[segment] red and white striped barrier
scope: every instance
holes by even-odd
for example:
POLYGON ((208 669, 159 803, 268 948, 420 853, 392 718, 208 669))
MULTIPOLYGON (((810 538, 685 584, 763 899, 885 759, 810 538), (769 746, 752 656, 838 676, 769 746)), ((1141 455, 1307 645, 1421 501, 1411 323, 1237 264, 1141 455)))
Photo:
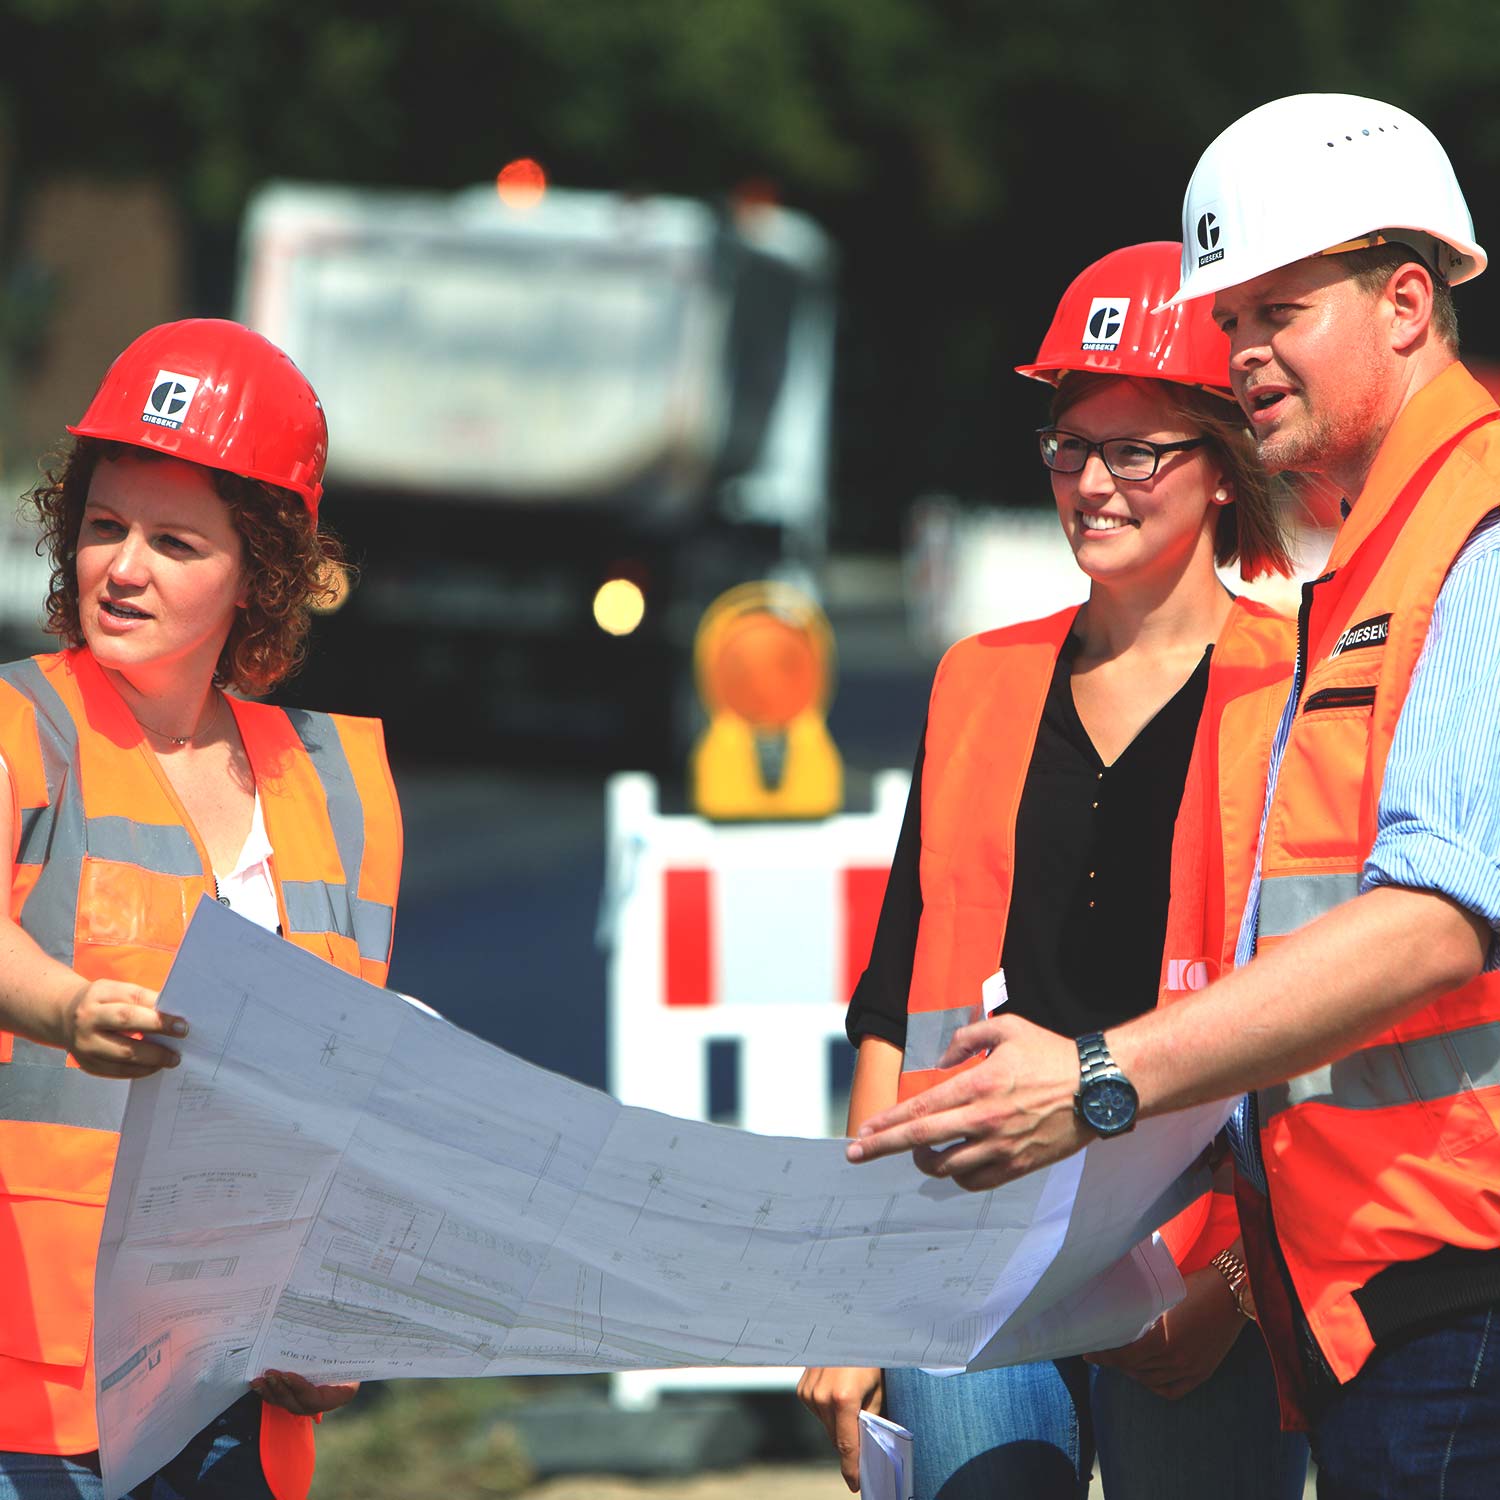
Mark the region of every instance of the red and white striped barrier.
MULTIPOLYGON (((830 1132, 830 1043, 843 1040, 846 1002, 867 962, 910 782, 904 772, 884 772, 874 780, 873 810, 804 823, 717 824, 698 816, 661 814, 654 779, 638 772, 612 776, 607 789, 607 875, 599 938, 608 951, 608 1086, 620 1101, 694 1119, 708 1118, 710 1044, 732 1040, 738 1053, 738 1126, 768 1135, 824 1136, 830 1132)), ((782 1386, 793 1382, 796 1371, 735 1369, 635 1372, 615 1377, 616 1401, 648 1406, 663 1388, 782 1386)))

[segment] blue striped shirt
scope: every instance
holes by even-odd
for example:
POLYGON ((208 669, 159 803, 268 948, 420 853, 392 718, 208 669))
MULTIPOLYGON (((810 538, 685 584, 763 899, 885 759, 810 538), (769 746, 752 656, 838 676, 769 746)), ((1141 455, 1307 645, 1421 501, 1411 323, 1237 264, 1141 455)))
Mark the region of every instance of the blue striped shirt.
MULTIPOLYGON (((1360 892, 1388 884, 1437 892, 1486 920, 1494 932, 1500 932, 1500 524, 1500 510, 1489 513, 1470 537, 1443 582, 1393 738, 1377 811, 1377 837, 1363 868, 1360 892)), ((1236 949, 1236 966, 1248 964, 1256 952, 1264 831, 1301 689, 1299 668, 1274 738, 1255 864, 1236 949)), ((1245 1097, 1230 1123, 1230 1136, 1240 1165, 1262 1191, 1266 1188, 1255 1127, 1253 1095, 1245 1097)), ((1500 968, 1500 945, 1492 940, 1486 970, 1500 968)))

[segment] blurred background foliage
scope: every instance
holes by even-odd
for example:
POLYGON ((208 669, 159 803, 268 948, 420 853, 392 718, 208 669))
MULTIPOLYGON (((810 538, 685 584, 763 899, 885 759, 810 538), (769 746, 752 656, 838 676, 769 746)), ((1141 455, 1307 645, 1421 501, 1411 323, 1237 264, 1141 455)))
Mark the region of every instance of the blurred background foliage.
MULTIPOLYGON (((1500 8, 1485 0, 1268 0, 1252 10, 1160 0, 1054 0, 1044 7, 961 0, 443 0, 378 8, 346 0, 4 0, 0 5, 0 137, 4 140, 1 337, 12 352, 38 347, 55 289, 16 260, 27 195, 59 175, 161 180, 186 230, 187 312, 220 314, 229 308, 238 218, 249 191, 266 177, 449 188, 487 179, 511 157, 538 157, 558 185, 667 191, 717 198, 751 181, 820 219, 842 248, 836 543, 849 547, 894 547, 904 504, 923 489, 1018 503, 1042 492, 1021 457, 1040 404, 1009 372, 1033 350, 1061 287, 1088 261, 1124 242, 1176 235, 1181 195, 1198 152, 1235 116, 1273 96, 1309 89, 1370 93, 1412 109, 1448 144, 1483 238, 1494 230, 1486 198, 1500 162, 1500 114, 1491 107, 1500 46, 1500 8)), ((1483 353, 1500 347, 1488 278, 1461 300, 1469 343, 1483 353)))
POLYGON ((330 1418, 320 1430, 314 1494, 317 1500, 435 1500, 494 1500, 523 1492, 534 1475, 515 1430, 504 1421, 507 1410, 526 1399, 525 1381, 454 1380, 386 1381, 367 1386, 354 1406, 330 1418))

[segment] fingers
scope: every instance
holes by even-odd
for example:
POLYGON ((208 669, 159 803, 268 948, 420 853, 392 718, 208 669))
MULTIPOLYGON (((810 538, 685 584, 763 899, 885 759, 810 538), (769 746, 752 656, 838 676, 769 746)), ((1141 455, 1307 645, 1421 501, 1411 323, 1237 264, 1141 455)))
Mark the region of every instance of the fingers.
POLYGON ((967 1116, 961 1108, 944 1108, 942 1100, 934 1097, 951 1086, 944 1084, 908 1100, 861 1125, 858 1137, 846 1148, 846 1158, 852 1162, 871 1160, 923 1147, 935 1150, 965 1140, 967 1116))
POLYGON ((953 1129, 952 1116, 976 1097, 979 1087, 973 1070, 967 1070, 873 1116, 862 1124, 847 1153, 851 1162, 910 1149, 916 1145, 939 1145, 962 1137, 963 1129, 953 1129), (897 1144, 892 1143, 899 1131, 911 1132, 897 1144), (876 1141, 876 1149, 870 1150, 871 1140, 876 1141))
POLYGON ((359 1388, 359 1382, 316 1384, 292 1372, 268 1370, 257 1379, 250 1382, 251 1386, 263 1399, 296 1415, 313 1416, 337 1409, 353 1399, 359 1388))
POLYGON ((119 1003, 98 1007, 96 1028, 115 1032, 165 1035, 180 1038, 187 1034, 187 1024, 184 1019, 140 1004, 119 1003))
POLYGON ((180 1055, 169 1047, 124 1034, 101 1033, 78 1038, 72 1050, 81 1068, 94 1075, 117 1078, 145 1077, 164 1067, 176 1067, 180 1061, 180 1055))
POLYGON ((1149 1333, 1133 1343, 1116 1349, 1099 1351, 1083 1356, 1087 1361, 1100 1367, 1117 1369, 1149 1384, 1176 1377, 1180 1372, 1180 1362, 1170 1359, 1149 1333))
POLYGON ((972 1191, 990 1188, 1024 1175, 1029 1168, 1024 1149, 1016 1148, 996 1157, 1003 1148, 999 1141, 977 1142, 961 1140, 940 1150, 920 1146, 913 1151, 913 1159, 918 1168, 929 1176, 952 1179, 960 1186, 972 1191))
POLYGON ((866 1408, 879 1412, 883 1404, 883 1377, 879 1368, 815 1368, 805 1370, 798 1384, 798 1397, 818 1416, 838 1455, 841 1472, 847 1487, 855 1493, 859 1488, 859 1412, 866 1408))
POLYGON ((103 1055, 98 1052, 86 1053, 75 1051, 74 1055, 81 1069, 92 1076, 122 1080, 129 1080, 148 1077, 164 1068, 176 1067, 180 1061, 178 1055, 167 1049, 144 1044, 131 1044, 132 1051, 122 1051, 117 1055, 103 1055))
POLYGON ((1169 1372, 1157 1369, 1133 1369, 1123 1367, 1121 1372, 1160 1398, 1175 1401, 1181 1399, 1202 1383, 1202 1377, 1195 1374, 1185 1374, 1179 1371, 1169 1372))
POLYGON ((156 992, 136 986, 100 981, 89 986, 78 1002, 78 1020, 92 1030, 182 1037, 188 1033, 186 1019, 157 1009, 156 992))
POLYGON ((1000 1138, 985 1141, 960 1141, 941 1150, 920 1147, 913 1150, 913 1159, 919 1170, 932 1177, 950 1179, 958 1186, 969 1192, 987 1191, 1025 1176, 1037 1164, 1032 1153, 1022 1146, 1008 1145, 1000 1138))
POLYGON ((832 1408, 825 1389, 825 1382, 830 1372, 820 1367, 810 1367, 804 1370, 799 1380, 796 1393, 799 1399, 819 1420, 832 1442, 834 1435, 832 1421, 832 1408))
POLYGON ((859 1403, 847 1398, 838 1403, 835 1416, 834 1445, 839 1457, 841 1474, 850 1492, 859 1492, 859 1454, 860 1450, 859 1403))
POLYGON ((988 1052, 1001 1040, 1011 1017, 996 1017, 978 1021, 963 1027, 954 1033, 945 1052, 938 1062, 940 1068, 954 1067, 974 1056, 988 1052))
POLYGON ((144 987, 98 979, 84 986, 70 1005, 67 1023, 67 1046, 83 1069, 98 1076, 127 1079, 146 1076, 160 1068, 176 1066, 180 1059, 176 1050, 150 1039, 158 1036, 183 1037, 189 1028, 183 1017, 156 1010, 156 992, 144 987))

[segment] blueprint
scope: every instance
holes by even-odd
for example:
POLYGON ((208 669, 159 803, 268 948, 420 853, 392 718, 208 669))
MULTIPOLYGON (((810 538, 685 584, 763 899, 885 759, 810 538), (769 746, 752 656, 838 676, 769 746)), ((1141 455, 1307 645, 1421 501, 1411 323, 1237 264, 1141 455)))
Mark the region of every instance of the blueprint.
POLYGON ((359 981, 204 899, 175 962, 160 1004, 190 1020, 181 1066, 132 1084, 100 1250, 95 1331, 102 1464, 110 1500, 162 1465, 267 1368, 292 1369, 316 1381, 606 1371, 677 1366, 842 1364, 947 1367, 1006 1362, 1127 1342, 1181 1295, 1180 1278, 1149 1232, 1207 1181, 1185 1173, 1223 1121, 1226 1105, 1145 1123, 1133 1133, 994 1192, 972 1194, 921 1175, 907 1157, 851 1166, 839 1141, 770 1138, 625 1107, 601 1093, 524 1063, 394 994, 359 981))

